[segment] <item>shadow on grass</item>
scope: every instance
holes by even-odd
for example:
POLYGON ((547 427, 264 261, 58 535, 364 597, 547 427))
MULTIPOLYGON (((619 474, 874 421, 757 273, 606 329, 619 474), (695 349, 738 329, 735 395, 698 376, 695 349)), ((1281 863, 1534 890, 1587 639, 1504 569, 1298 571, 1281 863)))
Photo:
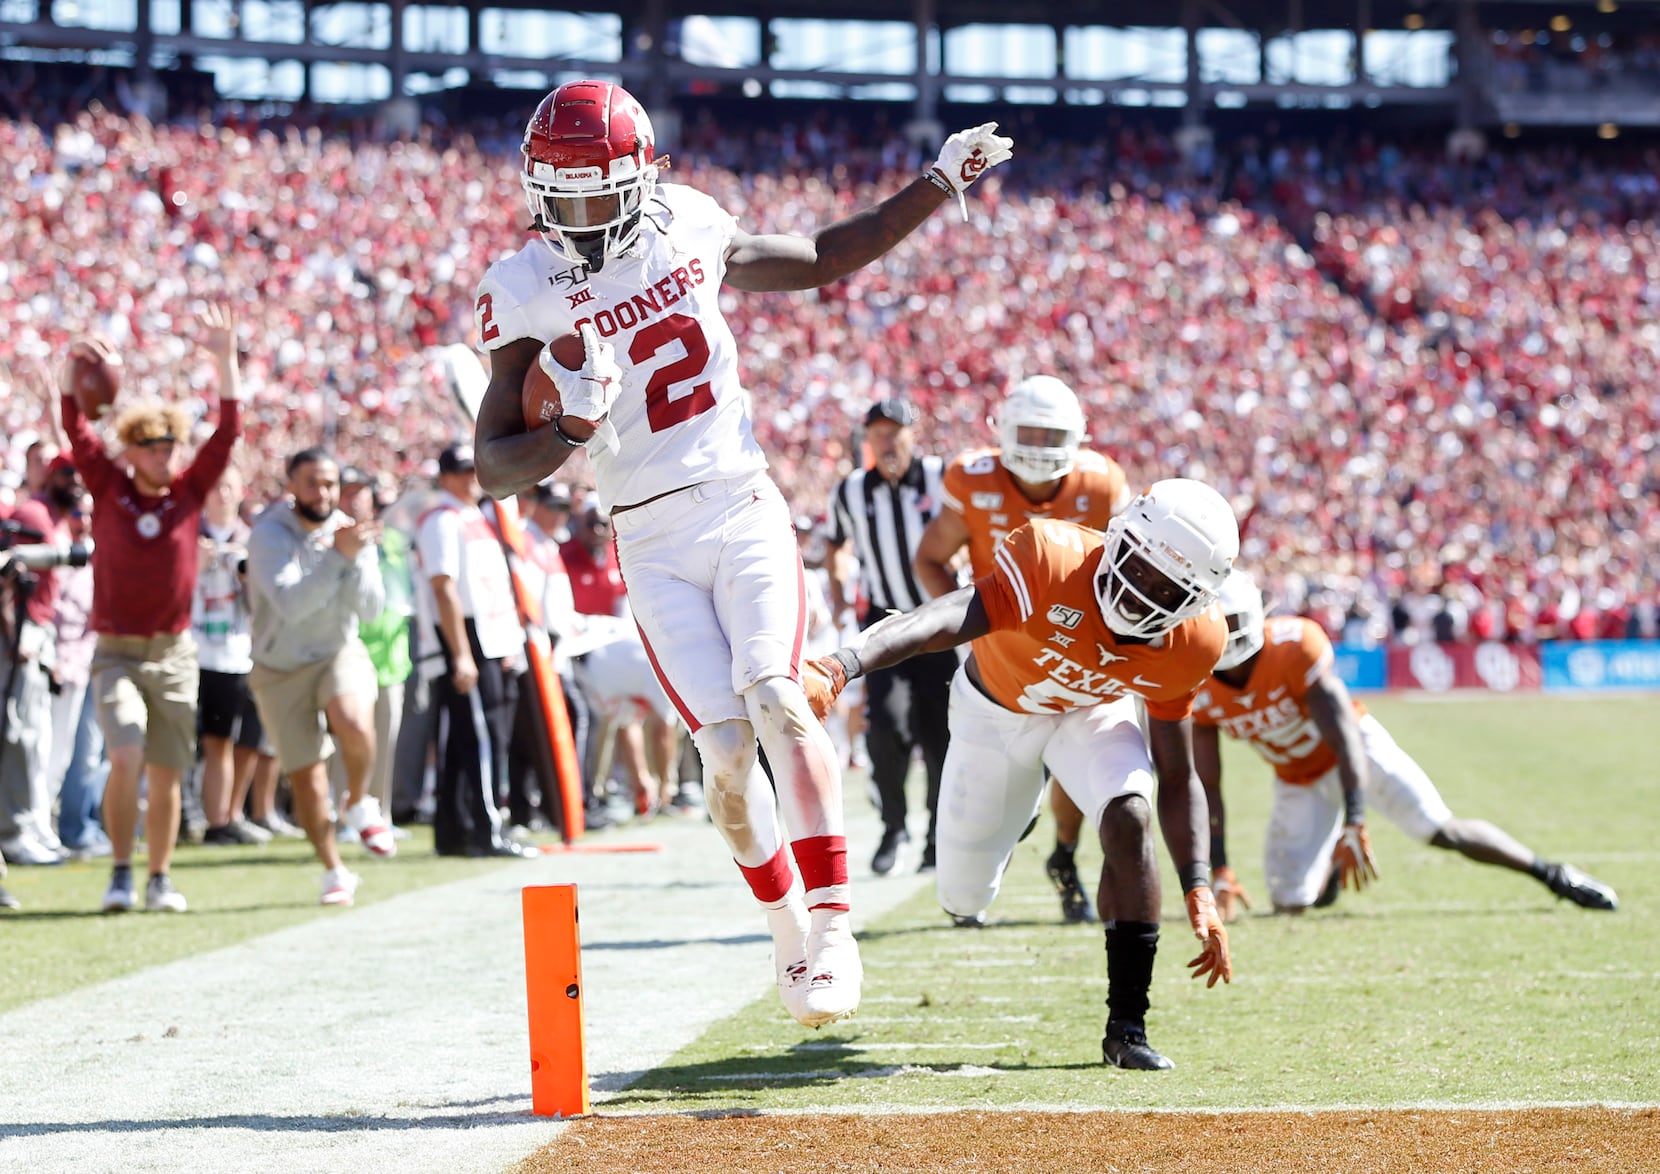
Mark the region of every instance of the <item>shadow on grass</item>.
POLYGON ((203 1129, 243 1130, 273 1134, 314 1133, 395 1132, 429 1129, 469 1129, 543 1120, 532 1115, 526 1094, 516 1094, 440 1106, 454 1112, 427 1112, 406 1116, 333 1114, 282 1116, 268 1114, 222 1115, 160 1119, 108 1119, 89 1121, 9 1124, 0 1128, 0 1137, 36 1137, 73 1134, 150 1134, 203 1129), (485 1106, 505 1103, 526 1105, 521 1109, 486 1110, 485 1106))

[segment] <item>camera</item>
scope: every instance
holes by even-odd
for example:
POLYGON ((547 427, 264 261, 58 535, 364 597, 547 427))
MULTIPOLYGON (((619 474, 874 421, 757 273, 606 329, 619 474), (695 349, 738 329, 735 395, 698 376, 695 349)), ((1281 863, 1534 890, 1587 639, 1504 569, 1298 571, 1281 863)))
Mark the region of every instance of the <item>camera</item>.
POLYGON ((87 565, 93 548, 91 542, 78 542, 65 546, 50 544, 26 544, 0 548, 0 574, 11 574, 21 570, 37 571, 63 567, 81 567, 87 565))

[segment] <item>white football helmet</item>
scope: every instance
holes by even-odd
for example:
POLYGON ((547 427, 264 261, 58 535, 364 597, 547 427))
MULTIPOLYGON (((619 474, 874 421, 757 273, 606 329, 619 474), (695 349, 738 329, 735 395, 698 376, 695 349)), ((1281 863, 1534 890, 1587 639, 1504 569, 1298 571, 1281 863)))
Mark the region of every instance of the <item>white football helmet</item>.
POLYGON ((1239 552, 1238 526, 1232 510, 1218 491, 1196 480, 1176 478, 1156 482, 1107 524, 1100 572, 1096 584, 1099 606, 1108 628, 1119 636, 1144 639, 1157 637, 1202 612, 1214 601, 1239 552))
POLYGON ((643 208, 654 192, 657 176, 653 126, 642 105, 622 87, 608 82, 587 80, 566 83, 544 97, 527 125, 522 147, 521 180, 536 230, 556 253, 595 272, 632 245, 639 233, 643 208))
POLYGON ((1025 379, 1010 390, 999 413, 997 426, 1003 467, 1022 481, 1039 484, 1059 479, 1071 471, 1086 431, 1085 420, 1076 396, 1069 386, 1054 376, 1040 375, 1025 379), (1022 443, 1022 430, 1047 431, 1058 435, 1046 437, 1029 434, 1022 443))
POLYGON ((1265 641, 1265 610, 1261 592, 1251 577, 1242 570, 1236 568, 1229 573, 1218 594, 1218 601, 1225 618, 1233 621, 1225 647, 1215 667, 1219 670, 1231 669, 1243 663, 1261 650, 1265 641))

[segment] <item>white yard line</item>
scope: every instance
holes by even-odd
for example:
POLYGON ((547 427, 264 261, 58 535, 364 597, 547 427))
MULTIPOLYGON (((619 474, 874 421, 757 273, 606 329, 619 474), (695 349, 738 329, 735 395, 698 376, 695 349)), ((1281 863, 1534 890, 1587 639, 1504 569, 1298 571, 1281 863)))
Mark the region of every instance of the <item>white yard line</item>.
MULTIPOLYGON (((562 854, 494 870, 485 876, 400 896, 18 1009, 0 1018, 8 1055, 0 1068, 0 1169, 102 1171, 274 1170, 286 1174, 343 1171, 501 1171, 556 1134, 558 1123, 531 1116, 520 887, 574 882, 579 886, 588 1067, 596 1102, 694 1040, 710 1023, 772 993, 770 940, 716 832, 702 819, 656 823, 609 837, 662 843, 656 854, 562 854)), ((863 852, 880 836, 876 818, 856 795, 850 804, 857 924, 861 925, 923 888, 928 876, 860 877, 863 852)))

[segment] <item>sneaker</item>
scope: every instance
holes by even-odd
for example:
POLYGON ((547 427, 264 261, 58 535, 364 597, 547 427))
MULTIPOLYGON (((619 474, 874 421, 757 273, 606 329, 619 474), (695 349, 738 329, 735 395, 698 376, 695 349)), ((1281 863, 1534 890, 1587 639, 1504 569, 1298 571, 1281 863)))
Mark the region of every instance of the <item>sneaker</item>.
POLYGON ((1104 1063, 1124 1069, 1153 1071, 1174 1069, 1174 1063, 1150 1047, 1142 1024, 1126 1020, 1110 1020, 1107 1025, 1102 1045, 1104 1063))
POLYGON ((151 912, 168 912, 181 913, 187 910, 187 900, 173 885, 167 874, 152 874, 148 880, 145 896, 145 909, 151 912))
POLYGON ((110 842, 105 836, 99 835, 90 839, 83 845, 68 849, 68 859, 74 861, 82 861, 111 856, 114 851, 110 842))
POLYGON ((387 822, 383 816, 378 800, 371 796, 366 796, 345 811, 344 825, 356 832, 363 846, 374 855, 382 857, 394 856, 397 850, 396 841, 387 822))
POLYGON ((243 843, 253 845, 262 845, 270 843, 273 838, 273 834, 245 817, 238 816, 232 820, 230 825, 235 833, 241 838, 243 843))
POLYGON ((855 1015, 860 1000, 863 972, 858 946, 852 932, 848 912, 821 909, 811 912, 811 926, 807 938, 807 959, 806 990, 802 1008, 805 1014, 795 1016, 805 1026, 818 1027, 855 1015))
POLYGON ((203 834, 202 841, 203 845, 236 846, 254 846, 269 843, 272 838, 271 833, 245 819, 237 818, 223 825, 208 827, 203 834))
POLYGON ((807 938, 810 927, 810 919, 801 893, 798 889, 790 894, 784 907, 765 909, 769 931, 773 939, 776 980, 782 1001, 789 1012, 798 1022, 807 1023, 809 1014, 806 1004, 808 987, 807 938))
POLYGON ((101 908, 104 913, 132 911, 136 904, 136 895, 130 866, 122 865, 112 869, 111 879, 104 895, 101 908))
POLYGON ((353 904, 355 894, 361 878, 343 865, 337 868, 327 870, 323 873, 320 904, 327 906, 349 906, 353 904))
POLYGON ((1096 920, 1093 905, 1082 888, 1076 866, 1074 853, 1065 850, 1058 845, 1046 862, 1046 873, 1059 893, 1064 920, 1070 923, 1087 923, 1096 920))
POLYGON ((265 818, 249 820, 251 824, 262 829, 275 837, 287 839, 306 839, 306 833, 279 812, 274 810, 265 818))
POLYGON ((64 863, 64 855, 51 847, 36 836, 25 832, 0 843, 0 853, 8 864, 19 866, 55 866, 64 863))
POLYGON ((904 827, 887 827, 884 831, 877 850, 872 859, 871 868, 874 874, 880 876, 889 874, 895 867, 900 846, 909 840, 908 833, 904 827))
POLYGON ((1554 894, 1584 908, 1608 911, 1617 910, 1617 895, 1611 887, 1570 865, 1564 864, 1552 864, 1548 870, 1544 881, 1554 894))

